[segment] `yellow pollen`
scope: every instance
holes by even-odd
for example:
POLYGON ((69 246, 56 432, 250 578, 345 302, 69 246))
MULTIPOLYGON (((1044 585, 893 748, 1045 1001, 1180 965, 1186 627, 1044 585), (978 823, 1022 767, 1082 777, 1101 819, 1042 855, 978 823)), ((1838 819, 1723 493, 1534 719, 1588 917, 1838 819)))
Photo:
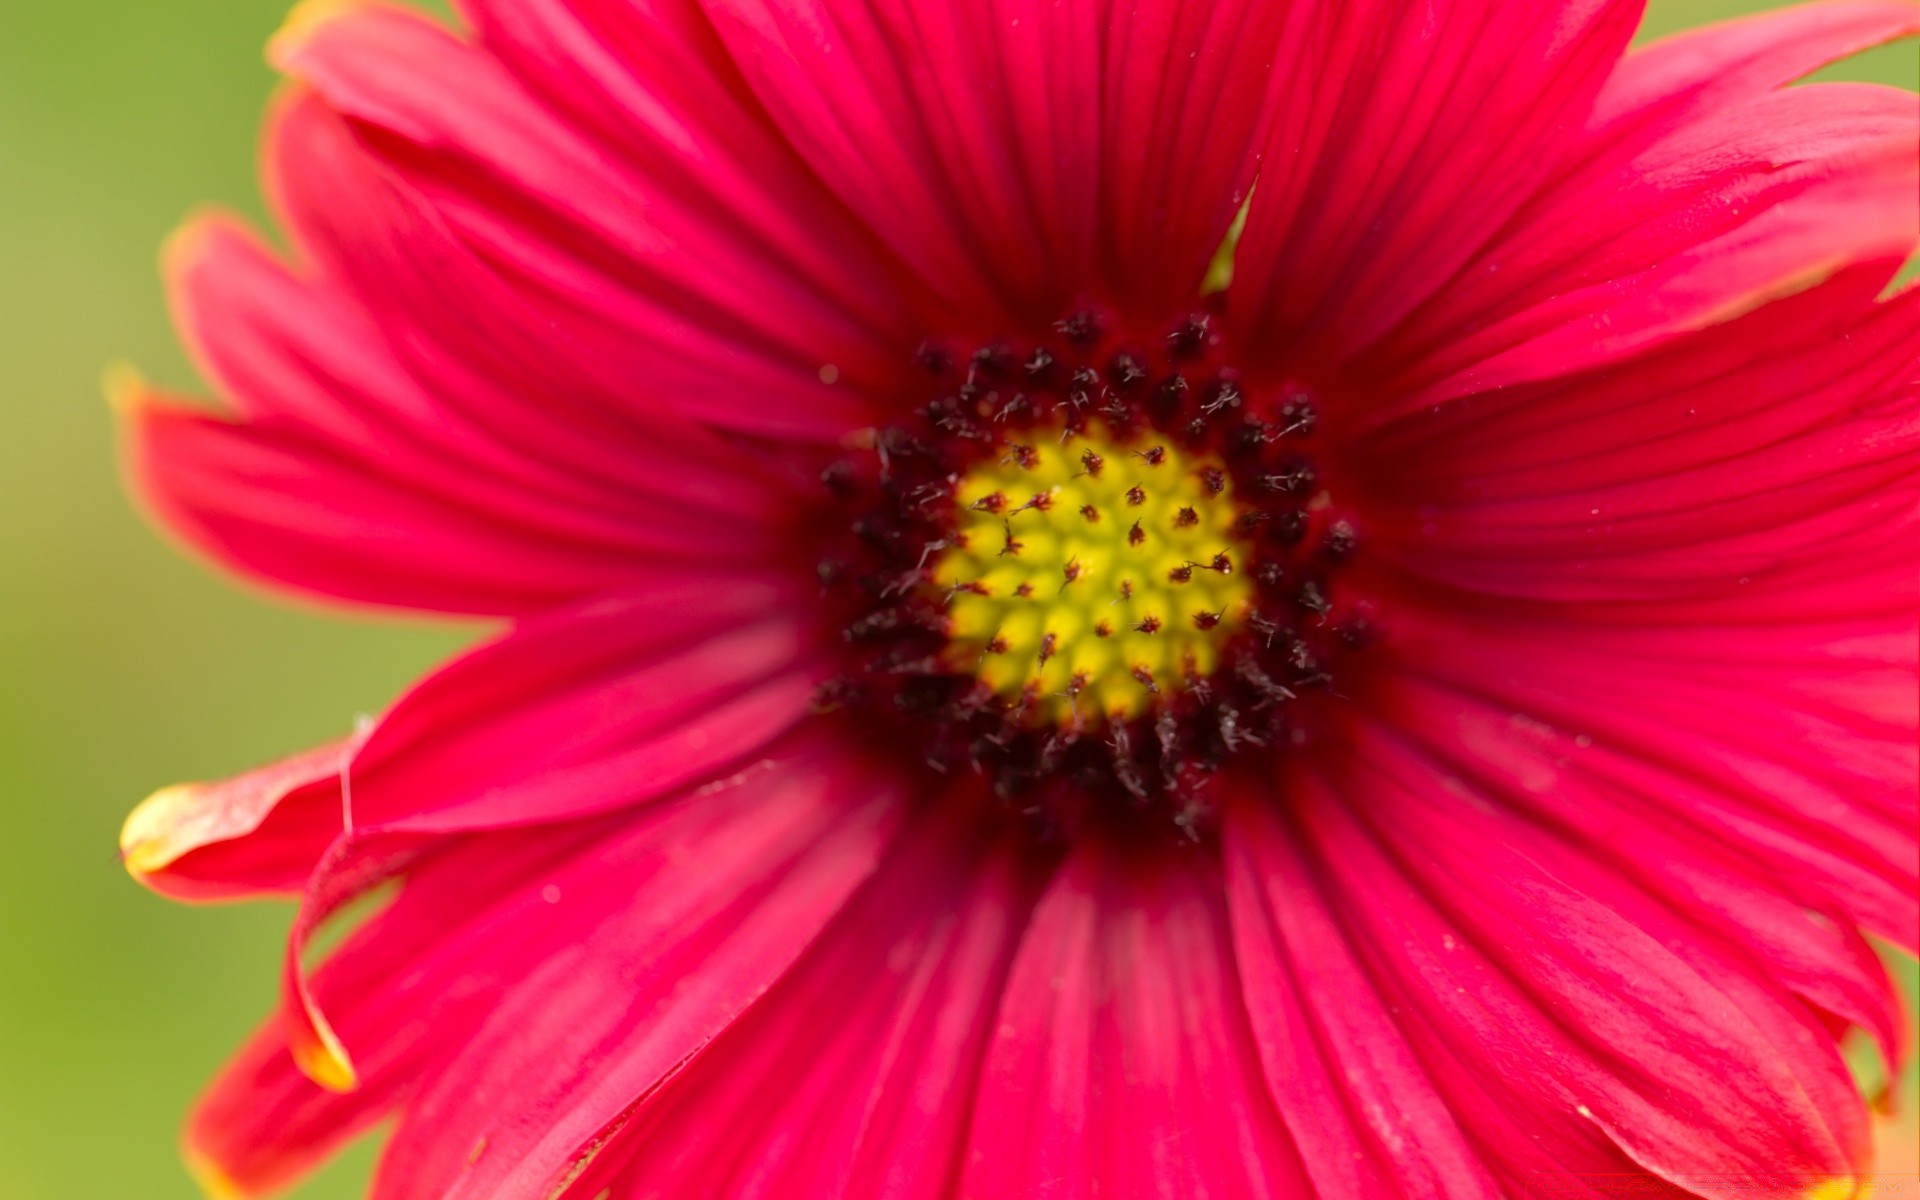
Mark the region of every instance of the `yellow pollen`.
POLYGON ((1059 429, 1030 431, 969 471, 955 486, 956 532, 932 565, 932 584, 947 608, 947 668, 975 675, 1032 724, 1084 725, 1099 717, 1122 721, 1140 715, 1160 696, 1217 669, 1225 641, 1244 624, 1255 596, 1234 526, 1241 511, 1217 461, 1183 452, 1172 442, 1152 433, 1121 441, 1099 424, 1062 439, 1059 429))

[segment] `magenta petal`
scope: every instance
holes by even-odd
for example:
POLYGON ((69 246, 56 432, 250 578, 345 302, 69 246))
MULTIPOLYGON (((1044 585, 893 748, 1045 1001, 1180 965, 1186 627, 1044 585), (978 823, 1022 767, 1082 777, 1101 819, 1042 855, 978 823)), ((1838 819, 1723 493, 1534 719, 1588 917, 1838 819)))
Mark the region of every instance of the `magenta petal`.
POLYGON ((1685 922, 1607 867, 1610 850, 1564 842, 1488 802, 1470 778, 1456 777, 1378 731, 1355 729, 1355 766, 1297 796, 1312 853, 1341 869, 1325 877, 1375 980, 1411 1017, 1402 1024, 1461 1120, 1512 1189, 1535 1173, 1574 1174, 1638 1167, 1717 1198, 1738 1196, 1755 1180, 1769 1180, 1793 1194, 1860 1176, 1868 1149, 1866 1114, 1827 1028, 1806 1008, 1714 936, 1685 922))
POLYGON ((1270 361, 1342 358, 1354 354, 1434 293, 1519 209, 1564 155, 1567 131, 1581 125, 1640 17, 1641 0, 1547 0, 1519 7, 1501 0, 1408 3, 1399 0, 1298 4, 1274 68, 1281 90, 1259 182, 1236 254, 1231 310, 1248 352, 1270 361))
MULTIPOLYGON (((1616 808, 1697 831, 1788 897, 1910 947, 1920 945, 1920 743, 1920 702, 1912 683, 1920 658, 1910 607, 1884 600, 1893 579, 1848 580, 1845 590, 1887 612, 1828 623, 1780 623, 1769 617, 1720 629, 1690 624, 1592 632, 1574 644, 1563 622, 1507 623, 1496 630, 1450 618, 1408 638, 1402 652, 1413 670, 1504 713, 1522 713, 1552 740, 1574 739, 1580 755, 1567 760, 1569 787, 1589 776, 1616 808)), ((1553 787, 1562 776, 1528 773, 1532 787, 1553 787)))
POLYGON ((491 1000, 515 981, 520 964, 504 947, 555 933, 560 916, 541 889, 578 879, 584 857, 596 843, 619 837, 619 829, 605 821, 467 839, 428 858, 410 875, 398 895, 344 941, 311 976, 311 996, 351 1055, 355 1087, 345 1092, 323 1088, 304 1073, 288 1049, 298 1028, 277 1012, 221 1072, 198 1102, 186 1133, 187 1154, 201 1172, 248 1196, 277 1190, 299 1179, 338 1147, 386 1117, 442 1065, 491 1000))
POLYGON ((1318 1195, 1443 1200, 1499 1197, 1500 1189, 1401 1029, 1403 1018, 1369 979, 1337 911, 1317 880, 1317 867, 1303 856, 1299 832, 1287 827, 1275 795, 1250 787, 1233 796, 1224 833, 1233 928, 1245 999, 1272 1093, 1318 1195))
POLYGON ((1799 291, 1853 264, 1874 263, 1884 283, 1920 239, 1920 214, 1910 200, 1920 185, 1920 117, 1909 93, 1879 86, 1826 84, 1763 94, 1660 129, 1661 137, 1646 144, 1596 131, 1599 147, 1585 149, 1435 305, 1375 353, 1401 368, 1388 387, 1422 404, 1611 363, 1665 338, 1739 315, 1768 300, 1799 291))
POLYGON ((1141 862, 1096 839, 1079 843, 1039 905, 1009 981, 979 1092, 960 1194, 980 1198, 1042 1194, 1062 1200, 1119 1195, 1289 1197, 1311 1193, 1300 1160, 1270 1097, 1241 994, 1218 869, 1202 855, 1147 854, 1141 862))
POLYGON ((1920 126, 1909 94, 1861 88, 1775 90, 1823 65, 1882 42, 1920 33, 1920 7, 1869 1, 1798 5, 1666 39, 1628 55, 1602 90, 1591 119, 1551 183, 1438 299, 1374 355, 1398 365, 1394 390, 1417 393, 1411 404, 1607 363, 1672 334, 1718 321, 1858 262, 1878 262, 1884 280, 1920 239, 1920 215, 1912 201, 1920 176, 1913 150, 1920 126))
POLYGON ((993 1031, 996 1005, 1031 910, 1053 861, 969 794, 923 811, 861 891, 782 981, 681 1071, 600 1136, 558 1200, 591 1200, 595 1197, 739 1196, 946 1200, 962 1149, 982 1056, 993 1031))
POLYGON ((737 345, 725 335, 664 315, 658 328, 640 332, 591 306, 557 302, 546 285, 537 286, 489 259, 424 195, 374 158, 351 124, 304 87, 287 93, 269 126, 268 193, 295 243, 386 332, 389 343, 411 370, 445 392, 507 392, 534 397, 589 430, 626 427, 626 437, 677 420, 704 419, 774 437, 828 442, 876 418, 873 398, 823 382, 819 360, 803 364, 737 345), (469 303, 446 305, 446 295, 468 296, 469 303))
POLYGON ((1671 787, 1648 794, 1608 767, 1619 751, 1595 744, 1591 735, 1567 735, 1542 719, 1515 721, 1481 697, 1464 691, 1412 682, 1401 685, 1400 698, 1409 706, 1408 731, 1434 759, 1478 780, 1498 800, 1590 846, 1633 846, 1633 853, 1614 856, 1613 867, 1704 930, 1718 931, 1729 944, 1743 946, 1766 973, 1836 1020, 1870 1031, 1890 1064, 1904 1060, 1910 1035, 1901 1011, 1901 998, 1882 962, 1855 925, 1855 917, 1801 874, 1770 870, 1734 841, 1701 827, 1671 787))
MULTIPOLYGON (((564 356, 528 367, 596 372, 575 382, 605 388, 615 399, 657 398, 717 423, 758 427, 776 418, 771 400, 839 419, 838 431, 860 424, 859 395, 892 382, 921 332, 909 326, 886 267, 841 215, 818 201, 817 185, 788 171, 796 203, 820 217, 811 246, 791 238, 771 247, 733 214, 736 203, 753 216, 768 179, 744 195, 737 164, 678 152, 665 159, 633 161, 634 129, 594 136, 543 103, 494 56, 406 10, 371 4, 317 20, 275 41, 275 64, 310 85, 348 124, 397 189, 424 204, 442 230, 410 230, 408 238, 451 237, 538 318, 541 334, 570 330, 587 354, 596 346, 619 352, 600 359, 564 356), (843 384, 821 380, 822 365, 833 363, 843 384)), ((319 161, 282 154, 283 179, 304 192, 337 186, 310 174, 319 161)), ((755 140, 775 164, 783 157, 763 134, 755 140)))
POLYGON ((143 400, 129 411, 128 436, 135 485, 165 524, 197 548, 272 584, 324 597, 389 607, 470 614, 513 614, 631 585, 638 573, 622 546, 606 540, 572 541, 520 519, 495 521, 460 498, 423 494, 417 479, 396 479, 369 462, 347 458, 300 432, 237 423, 188 407, 143 400))
POLYGON ((122 860, 135 879, 161 893, 181 900, 208 901, 253 898, 266 894, 300 894, 312 869, 342 830, 344 815, 339 781, 358 741, 344 738, 219 782, 180 784, 157 791, 130 814, 121 834, 122 860))
POLYGON ((1682 338, 1632 360, 1628 369, 1582 374, 1410 411, 1352 448, 1373 489, 1368 520, 1400 568, 1443 588, 1545 600, 1729 601, 1771 579, 1916 558, 1897 547, 1911 542, 1920 487, 1920 391, 1913 386, 1913 346, 1920 342, 1920 292, 1874 303, 1878 273, 1864 268, 1730 323, 1682 338))
POLYGON ((1237 0, 1207 5, 1161 0, 1112 7, 1092 0, 871 0, 825 6, 808 0, 750 0, 704 5, 750 85, 821 180, 978 333, 999 334, 995 313, 1031 323, 1053 321, 1083 292, 1103 296, 1131 314, 1162 319, 1188 304, 1250 181, 1284 6, 1237 0))
MULTIPOLYGON (((422 1101, 452 1073, 471 1079, 493 1069, 520 1070, 520 1058, 504 1063, 473 1045, 502 1006, 537 1007, 600 986, 614 987, 621 969, 601 979, 579 965, 616 952, 653 956, 659 1019, 726 1023, 740 1003, 696 988, 674 996, 673 974, 703 966, 770 982, 780 962, 810 937, 809 904, 823 905, 814 921, 825 920, 842 888, 852 889, 894 818, 892 787, 819 740, 789 744, 750 784, 695 788, 645 813, 504 834, 473 835, 442 845, 413 863, 396 900, 372 917, 314 971, 302 1001, 321 1014, 352 1075, 352 1088, 322 1089, 293 1066, 312 1070, 298 1009, 269 1025, 210 1089, 189 1132, 189 1150, 210 1169, 243 1189, 267 1189, 292 1180, 337 1143, 398 1109, 459 1104, 457 1094, 422 1101), (587 974, 561 983, 539 970, 566 945, 562 958, 587 974)), ((441 1172, 448 1187, 461 1164, 433 1159, 465 1152, 464 1145, 393 1150, 391 1172, 441 1172)), ((610 1053, 568 1061, 582 1071, 630 1068, 610 1053)), ((474 1120, 508 1120, 513 1106, 483 1105, 464 1114, 474 1120)), ((601 1016, 617 1021, 626 1010, 615 1004, 601 1016)), ((555 1094, 553 1110, 566 1112, 565 1094, 555 1094)), ((565 1022, 546 1028, 558 1038, 565 1022)))
POLYGON ((1896 39, 1920 35, 1920 6, 1909 0, 1822 0, 1794 5, 1676 34, 1636 49, 1621 62, 1597 99, 1593 127, 1618 135, 1631 128, 1676 121, 1792 83, 1819 68, 1896 39))
POLYGON ((354 828, 432 834, 566 820, 627 808, 741 764, 806 716, 822 670, 809 614, 797 607, 800 586, 783 573, 685 571, 661 579, 652 589, 541 615, 446 666, 401 698, 371 733, 352 766, 354 828))
POLYGON ((311 873, 283 967, 290 1043, 307 1073, 337 1091, 355 1086, 353 1067, 313 996, 300 962, 306 942, 339 908, 438 850, 447 834, 562 822, 618 812, 735 771, 720 786, 734 786, 764 774, 766 762, 748 762, 806 715, 819 671, 808 663, 810 641, 796 625, 785 578, 687 574, 642 596, 616 598, 531 621, 444 669, 414 690, 369 734, 343 778, 345 829, 311 873))
POLYGON ((1285 28, 1303 6, 1256 0, 1136 0, 1108 7, 1101 123, 1101 210, 1098 221, 1103 274, 1120 302, 1155 319, 1196 291, 1251 186, 1282 81, 1275 70, 1285 28))
MULTIPOLYGON (((751 784, 716 792, 699 792, 628 822, 583 852, 572 871, 526 880, 552 904, 553 916, 532 925, 501 930, 495 969, 507 983, 470 1030, 460 1028, 443 1064, 421 1082, 384 1157, 374 1192, 376 1200, 544 1195, 594 1137, 742 1014, 782 976, 873 870, 903 812, 900 788, 831 745, 819 745, 791 768, 776 768, 751 784)), ((454 888, 443 895, 452 921, 471 898, 454 888)))
POLYGON ((213 218, 190 225, 171 244, 168 271, 177 318, 210 372, 241 410, 240 419, 124 396, 135 481, 168 524, 201 548, 269 582, 332 598, 463 613, 516 613, 623 586, 663 559, 763 561, 779 557, 787 493, 747 459, 694 430, 656 421, 650 430, 571 421, 534 398, 494 385, 456 387, 421 379, 395 358, 382 332, 329 283, 293 273, 231 222, 213 218))

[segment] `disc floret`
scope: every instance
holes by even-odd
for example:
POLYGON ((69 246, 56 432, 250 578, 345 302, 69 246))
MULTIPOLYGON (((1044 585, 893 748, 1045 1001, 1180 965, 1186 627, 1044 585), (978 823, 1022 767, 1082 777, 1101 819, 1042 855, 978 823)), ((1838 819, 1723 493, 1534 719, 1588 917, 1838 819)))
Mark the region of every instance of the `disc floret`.
POLYGON ((1136 717, 1147 711, 1162 688, 1215 673, 1227 640, 1245 625, 1255 595, 1234 532, 1242 514, 1220 463, 1140 431, 1124 439, 1096 421, 1080 431, 1033 430, 1022 443, 976 465, 954 486, 955 532, 933 565, 930 584, 945 601, 948 668, 975 676, 1032 725, 1085 726, 1136 717))
POLYGON ((1331 692, 1341 660, 1373 641, 1372 605, 1333 583, 1363 543, 1356 523, 1335 502, 1313 451, 1320 403, 1308 389, 1279 380, 1251 385, 1220 357, 1213 315, 1199 311, 1158 336, 1115 335, 1095 313, 1076 313, 1055 326, 1056 337, 988 344, 969 352, 930 342, 918 356, 929 393, 908 417, 855 435, 821 477, 834 500, 817 570, 844 651, 841 670, 822 684, 815 700, 820 711, 849 710, 892 751, 913 756, 942 777, 984 779, 1002 800, 1048 829, 1070 831, 1090 820, 1170 819, 1183 836, 1204 836, 1231 760, 1286 752, 1315 736, 1317 706, 1306 698, 1331 692))

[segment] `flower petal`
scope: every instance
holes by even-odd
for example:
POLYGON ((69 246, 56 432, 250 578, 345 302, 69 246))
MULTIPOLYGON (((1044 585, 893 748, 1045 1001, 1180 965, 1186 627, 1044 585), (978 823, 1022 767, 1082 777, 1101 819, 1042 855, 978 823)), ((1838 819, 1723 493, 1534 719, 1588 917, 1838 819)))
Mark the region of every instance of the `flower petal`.
POLYGON ((236 1196, 271 1193, 297 1181, 346 1142, 393 1114, 477 1020, 489 998, 514 982, 508 940, 536 928, 550 935, 560 915, 543 890, 579 867, 580 856, 619 832, 610 820, 468 838, 440 849, 410 874, 396 897, 354 930, 311 976, 314 1004, 329 1014, 343 1046, 351 1047, 356 1086, 347 1091, 323 1089, 294 1062, 284 1014, 276 1013, 227 1064, 198 1100, 186 1132, 185 1152, 199 1173, 215 1176, 236 1196))
POLYGON ((1345 358, 1371 342, 1444 284, 1524 204, 1563 156, 1567 130, 1579 127, 1640 18, 1642 0, 1548 0, 1520 7, 1497 0, 1358 0, 1290 5, 1294 19, 1274 69, 1284 87, 1245 228, 1237 248, 1230 309, 1247 353, 1272 363, 1345 358))
POLYGON ((1117 6, 1090 0, 932 0, 751 0, 703 4, 751 86, 818 176, 958 313, 1001 314, 1027 325, 1055 320, 1083 292, 1102 295, 1136 318, 1163 318, 1190 301, 1245 192, 1270 89, 1272 56, 1286 7, 1245 1, 1154 0, 1117 6))
POLYGON ((343 827, 339 779, 355 747, 355 739, 341 739, 223 781, 180 784, 159 790, 134 809, 123 825, 120 843, 123 862, 135 879, 158 892, 181 900, 200 901, 252 898, 265 894, 299 894, 311 869, 343 827))
POLYGON ((1909 1037, 1899 995, 1881 961, 1856 927, 1858 917, 1803 871, 1774 869, 1749 851, 1743 838, 1716 831, 1690 802, 1701 785, 1681 778, 1661 779, 1672 768, 1642 759, 1612 731, 1572 735, 1552 724, 1553 710, 1516 720, 1510 697, 1497 706, 1484 694, 1424 679, 1403 681, 1396 693, 1403 726, 1433 759, 1475 780, 1502 803, 1582 844, 1597 847, 1632 846, 1633 853, 1611 855, 1611 866, 1702 929, 1719 932, 1728 945, 1741 946, 1765 973, 1840 1022, 1872 1032, 1888 1062, 1902 1061, 1909 1037))
POLYGON ((1911 0, 1822 0, 1755 14, 1685 31, 1637 48, 1619 66, 1597 100, 1593 127, 1617 134, 1630 127, 1681 120, 1785 86, 1818 69, 1894 40, 1920 35, 1920 5, 1911 0))
MULTIPOLYGON (((1920 185, 1920 114, 1909 91, 1839 83, 1749 93, 1692 79, 1660 103, 1615 113, 1609 100, 1555 177, 1433 303, 1369 356, 1396 365, 1391 377, 1373 386, 1403 395, 1409 407, 1610 363, 1678 333, 1714 324, 1860 263, 1874 263, 1884 284, 1920 241, 1920 213, 1911 200, 1920 185)), ((1634 58, 1613 86, 1638 90, 1634 58)), ((1776 36, 1798 36, 1801 22, 1779 20, 1776 36)), ((1914 31, 1910 20, 1882 28, 1887 37, 1914 31)), ((1799 59, 1810 67, 1826 57, 1816 44, 1799 59)))
MULTIPOLYGON (((1449 614, 1419 627, 1407 620, 1394 651, 1405 670, 1503 715, 1519 714, 1515 745, 1572 741, 1580 753, 1563 759, 1565 786, 1597 788, 1596 808, 1664 816, 1734 856, 1747 873, 1844 927, 1859 926, 1913 948, 1920 940, 1920 727, 1920 701, 1911 682, 1920 670, 1920 639, 1912 620, 1913 570, 1900 571, 1908 596, 1901 600, 1890 576, 1856 583, 1858 615, 1809 616, 1806 601, 1789 601, 1797 619, 1652 622, 1621 627, 1589 626, 1574 640, 1565 621, 1511 618, 1488 624, 1449 614)), ((1462 702, 1460 737, 1479 741, 1482 732, 1462 702)), ((1558 770, 1527 777, 1547 787, 1564 777, 1558 770)))
POLYGON ((378 162, 386 187, 427 211, 386 247, 373 246, 325 207, 341 187, 327 149, 282 138, 277 174, 296 227, 333 261, 354 260, 356 290, 371 307, 383 275, 454 271, 486 277, 534 320, 535 338, 485 314, 461 313, 467 338, 478 323, 493 326, 508 340, 469 349, 508 359, 517 370, 628 409, 652 399, 738 429, 832 437, 870 421, 869 397, 884 394, 906 369, 919 333, 903 322, 912 310, 886 263, 767 132, 738 112, 741 99, 713 74, 698 31, 666 19, 647 29, 659 57, 690 76, 680 86, 719 107, 708 114, 689 113, 683 99, 670 112, 696 124, 724 124, 736 145, 706 137, 656 111, 651 122, 594 135, 549 107, 488 51, 463 41, 422 16, 386 4, 326 8, 274 40, 275 64, 312 87, 351 126, 360 151, 378 162), (793 210, 775 220, 765 200, 776 183, 793 210), (573 354, 553 354, 556 338, 575 343, 573 354), (672 132, 682 144, 662 146, 661 132, 672 132), (831 363, 839 386, 821 374, 831 363))
POLYGON ((1501 1195, 1481 1156, 1401 1031, 1402 1018, 1369 978, 1295 833, 1284 826, 1275 799, 1263 788, 1240 788, 1230 799, 1222 837, 1226 849, 1229 903, 1245 998, 1271 1090, 1318 1195, 1443 1200, 1501 1195))
POLYGON ((1873 563, 1914 562, 1911 531, 1920 499, 1920 398, 1913 346, 1920 345, 1920 292, 1876 304, 1877 273, 1863 268, 1726 325, 1702 331, 1632 360, 1625 369, 1592 372, 1423 409, 1356 441, 1347 455, 1365 471, 1367 520, 1384 556, 1423 582, 1411 586, 1567 602, 1708 600, 1756 590, 1765 579, 1839 577, 1873 563))
POLYGON ((396 359, 370 317, 323 280, 296 275, 230 221, 211 217, 188 226, 169 246, 168 274, 179 323, 201 360, 242 412, 238 420, 154 401, 139 387, 121 396, 135 481, 168 524, 198 546, 267 581, 334 598, 455 612, 514 613, 621 586, 650 564, 670 559, 761 561, 778 556, 789 494, 760 467, 688 427, 591 424, 494 385, 449 389, 422 380, 396 359))
POLYGON ((1039 905, 1008 984, 979 1092, 960 1194, 965 1198, 1040 1195, 1061 1199, 1119 1194, 1138 1196, 1298 1196, 1312 1192, 1269 1093, 1240 992, 1217 865, 1194 854, 1149 851, 1133 862, 1126 851, 1091 839, 1080 842, 1039 905))
POLYGON ((632 808, 734 769, 727 784, 754 778, 767 764, 751 761, 805 716, 820 674, 789 577, 682 573, 641 595, 614 598, 532 619, 427 679, 408 694, 370 731, 344 777, 346 825, 308 879, 283 966, 288 1040, 297 1058, 316 1081, 337 1091, 357 1086, 350 1058, 312 995, 301 961, 308 939, 340 908, 434 852, 449 834, 579 820, 632 808))
MULTIPOLYGON (((189 1153, 246 1192, 265 1192, 291 1182, 342 1141, 396 1111, 411 1112, 421 1103, 457 1106, 458 1098, 433 1094, 451 1074, 469 1081, 503 1067, 498 1050, 478 1045, 495 1013, 507 1006, 537 1007, 630 978, 634 1003, 656 988, 658 1035, 671 1039, 670 1022, 725 1022, 738 1007, 718 977, 761 988, 832 911, 832 897, 854 887, 892 820, 893 790, 832 745, 816 740, 790 743, 750 785, 692 788, 643 812, 508 833, 471 835, 441 844, 409 869, 397 898, 358 929, 312 974, 312 997, 354 1067, 353 1090, 324 1090, 296 1069, 287 1052, 297 1029, 272 1022, 222 1075, 201 1103, 189 1132, 189 1153), (675 973, 716 971, 716 991, 671 995, 675 973), (658 961, 636 975, 628 960, 651 953, 658 961), (569 969, 549 976, 558 947, 569 969)), ((445 1145, 393 1149, 388 1172, 448 1170, 438 1187, 408 1195, 438 1195, 450 1185, 472 1143, 455 1133, 445 1145)), ((544 1122, 497 1098, 465 1115, 518 1126, 523 1136, 538 1136, 544 1122)), ((632 1065, 584 1056, 553 1065, 585 1071, 632 1065)), ((612 1003, 599 1018, 640 1020, 641 1009, 612 1003)), ((510 1155, 513 1139, 495 1135, 489 1148, 510 1155)), ((555 1094, 548 1108, 564 1108, 565 1095, 555 1094)), ((565 1023, 541 1027, 559 1038, 565 1023)), ((524 1065, 516 1050, 505 1070, 524 1065)))
POLYGON ((809 1196, 903 1200, 945 1200, 961 1150, 984 1049, 992 1033, 995 1007, 1025 926, 1054 860, 996 814, 990 799, 964 786, 918 816, 865 886, 782 982, 660 1089, 645 1096, 594 1142, 555 1200, 676 1196, 809 1196))
POLYGON ((1382 730, 1356 720, 1349 764, 1301 784, 1289 796, 1311 855, 1339 867, 1321 874, 1377 987, 1392 997, 1407 1037, 1508 1190, 1605 1173, 1651 1174, 1717 1200, 1749 1193, 1756 1182, 1796 1196, 1857 1181, 1869 1153, 1866 1114, 1828 1029, 1807 1008, 1709 932, 1690 925, 1609 868, 1610 850, 1558 839, 1492 802, 1471 778, 1454 776, 1382 730))
MULTIPOLYGON (((510 985, 488 999, 478 1023, 457 1033, 450 1055, 407 1106, 375 1181, 374 1200, 540 1195, 591 1139, 740 1016, 785 973, 875 868, 904 809, 902 789, 849 754, 823 745, 803 751, 802 764, 749 785, 690 797, 645 813, 593 847, 568 878, 553 878, 558 907, 579 915, 508 930, 495 966, 510 985)), ((465 890, 455 890, 442 903, 465 904, 465 890)))
POLYGON ((612 597, 532 618, 431 675, 402 697, 374 728, 351 766, 355 830, 433 834, 569 820, 625 808, 750 760, 808 714, 815 685, 824 673, 798 583, 783 573, 686 572, 666 576, 645 592, 612 597))

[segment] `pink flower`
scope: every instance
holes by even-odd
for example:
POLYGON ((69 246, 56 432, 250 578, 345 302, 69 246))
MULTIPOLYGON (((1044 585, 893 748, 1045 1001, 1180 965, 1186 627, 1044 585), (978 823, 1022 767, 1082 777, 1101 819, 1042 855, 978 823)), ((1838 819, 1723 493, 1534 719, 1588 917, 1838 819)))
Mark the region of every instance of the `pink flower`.
POLYGON ((299 895, 281 1010, 226 1069, 192 1118, 188 1155, 216 1196, 273 1192, 360 1132, 393 1119, 376 1198, 1464 1197, 1657 1195, 1846 1197, 1869 1161, 1866 1111, 1835 1048, 1850 1027, 1903 1054, 1900 1005, 1862 931, 1916 946, 1916 616, 1920 614, 1920 293, 1883 294, 1917 237, 1915 97, 1861 85, 1783 86, 1837 56, 1920 30, 1920 6, 1882 0, 1808 5, 1627 52, 1634 0, 467 0, 468 34, 378 4, 308 3, 271 48, 292 84, 269 122, 267 187, 294 249, 285 261, 223 217, 191 223, 167 256, 178 322, 232 410, 218 415, 131 389, 125 401, 136 484, 170 529, 239 571, 311 597, 505 619, 506 628, 346 739, 229 781, 163 790, 128 820, 126 861, 144 883, 187 900, 299 895), (341 906, 397 879, 392 899, 309 972, 302 947, 341 906), (1204 284, 1239 213, 1228 289, 1204 284))

